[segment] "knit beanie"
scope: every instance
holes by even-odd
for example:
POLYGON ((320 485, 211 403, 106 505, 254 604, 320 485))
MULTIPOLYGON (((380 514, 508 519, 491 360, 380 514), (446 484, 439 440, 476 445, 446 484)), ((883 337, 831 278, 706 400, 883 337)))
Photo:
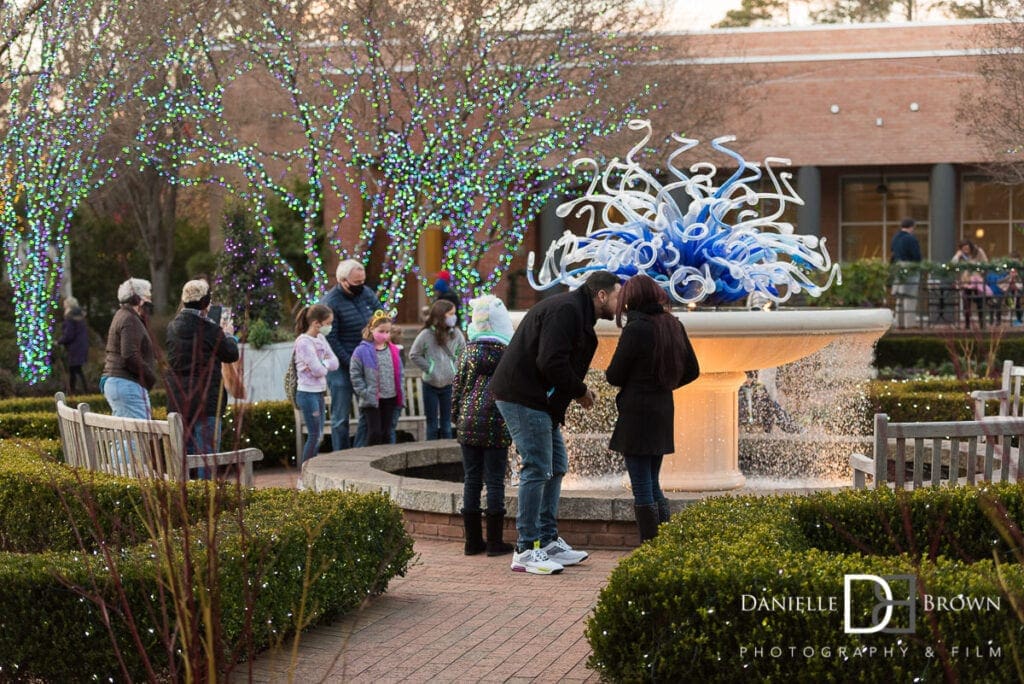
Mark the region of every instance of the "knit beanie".
POLYGON ((513 333, 513 327, 509 313, 501 299, 493 295, 484 295, 484 296, 470 300, 469 304, 472 312, 471 321, 468 327, 468 336, 470 341, 487 340, 499 342, 507 345, 511 340, 513 333))
POLYGON ((205 280, 197 279, 186 282, 183 287, 181 297, 181 301, 186 308, 201 309, 206 308, 203 305, 205 299, 205 305, 209 306, 209 285, 205 280))

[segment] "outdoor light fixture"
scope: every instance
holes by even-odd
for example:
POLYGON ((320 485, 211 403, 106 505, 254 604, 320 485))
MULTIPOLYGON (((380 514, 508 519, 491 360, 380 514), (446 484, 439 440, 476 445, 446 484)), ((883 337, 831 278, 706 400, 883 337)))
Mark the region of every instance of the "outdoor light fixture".
POLYGON ((980 228, 980 227, 975 230, 975 236, 978 240, 979 239, 983 238, 985 234, 984 228, 980 228))
POLYGON ((919 111, 920 107, 918 103, 916 102, 911 102, 909 106, 910 111, 915 112, 919 111))
POLYGON ((832 104, 830 107, 830 112, 833 114, 837 114, 840 112, 840 108, 838 104, 832 104))
POLYGON ((879 127, 883 126, 884 121, 881 117, 877 117, 875 121, 875 126, 879 127))

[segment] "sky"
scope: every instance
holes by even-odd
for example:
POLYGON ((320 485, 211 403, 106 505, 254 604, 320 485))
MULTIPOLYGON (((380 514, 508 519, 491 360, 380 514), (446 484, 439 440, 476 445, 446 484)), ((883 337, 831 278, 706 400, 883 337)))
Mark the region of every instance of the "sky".
MULTIPOLYGON (((669 7, 667 14, 669 18, 665 30, 694 30, 707 29, 724 18, 727 11, 741 7, 741 0, 665 0, 669 7)), ((790 12, 789 23, 798 25, 808 23, 808 3, 795 1, 790 3, 790 12)))
MULTIPOLYGON (((741 7, 741 0, 675 0, 669 10, 671 26, 665 28, 678 29, 708 29, 713 24, 723 19, 727 11, 741 7)), ((806 11, 803 3, 793 3, 791 22, 798 23, 801 18, 806 17, 806 11)))

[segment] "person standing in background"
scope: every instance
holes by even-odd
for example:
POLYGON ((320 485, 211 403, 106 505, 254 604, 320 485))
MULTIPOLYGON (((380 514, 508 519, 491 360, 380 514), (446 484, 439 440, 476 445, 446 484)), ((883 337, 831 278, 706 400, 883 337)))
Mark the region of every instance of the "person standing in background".
POLYGON ((456 326, 455 306, 449 301, 439 300, 433 304, 422 329, 415 339, 409 354, 410 361, 422 370, 423 403, 426 416, 427 440, 448 439, 452 437, 451 423, 452 387, 459 357, 465 347, 465 339, 462 333, 456 326))
POLYGON ((492 377, 513 334, 511 319, 503 301, 492 295, 486 295, 469 301, 472 315, 468 328, 469 342, 461 356, 454 384, 452 409, 457 428, 457 438, 461 448, 464 473, 463 514, 465 534, 464 555, 476 555, 486 550, 488 557, 512 553, 514 546, 503 541, 503 529, 505 513, 505 477, 508 464, 508 449, 511 439, 489 388, 492 377), (481 521, 481 493, 485 483, 487 488, 485 517, 487 537, 484 543, 481 521))
MULTIPOLYGON (((211 301, 209 286, 205 280, 190 280, 183 287, 181 297, 182 308, 167 328, 166 347, 169 372, 165 378, 169 410, 181 414, 185 429, 187 454, 212 454, 220 451, 219 436, 220 413, 226 404, 222 378, 222 363, 235 363, 241 355, 230 317, 215 321, 207 317, 211 301)), ((212 467, 199 468, 198 478, 207 479, 212 473, 212 467)))
POLYGON ((322 304, 314 304, 301 310, 297 316, 295 328, 297 335, 294 345, 294 359, 297 382, 295 396, 295 404, 302 413, 308 431, 301 458, 297 465, 300 472, 304 463, 317 456, 323 436, 325 409, 324 395, 327 388, 327 377, 329 373, 338 369, 339 363, 326 338, 332 331, 333 314, 329 308, 322 304))
POLYGON ((88 388, 87 382, 82 369, 87 360, 89 347, 88 328, 84 312, 81 308, 77 299, 73 297, 67 297, 64 301, 64 317, 61 337, 58 342, 65 347, 69 372, 68 383, 68 390, 69 394, 76 391, 76 379, 80 381, 82 394, 86 393, 88 388))
POLYGON ((117 294, 120 305, 109 327, 105 350, 105 361, 100 387, 115 417, 150 419, 152 414, 149 392, 156 384, 155 352, 146 321, 153 310, 151 283, 146 279, 130 278, 119 285, 117 294))
MULTIPOLYGON (((325 337, 339 361, 339 368, 327 374, 327 383, 331 399, 331 435, 333 449, 337 451, 352 446, 365 446, 366 436, 357 432, 355 440, 351 439, 349 421, 353 392, 350 373, 351 355, 363 339, 363 331, 374 312, 380 309, 380 303, 373 290, 366 285, 366 270, 359 261, 349 259, 341 262, 336 269, 337 285, 327 293, 321 303, 331 309, 334 321, 330 334, 325 337)), ((360 427, 365 423, 361 416, 360 427)))
MULTIPOLYGON (((907 275, 906 278, 893 284, 892 293, 895 298, 896 318, 898 327, 916 326, 920 324, 918 313, 918 295, 920 284, 920 273, 914 272, 907 275)), ((901 228, 894 237, 891 246, 891 261, 895 264, 915 264, 922 262, 922 256, 918 239, 914 234, 916 223, 913 218, 904 218, 901 222, 901 228)))

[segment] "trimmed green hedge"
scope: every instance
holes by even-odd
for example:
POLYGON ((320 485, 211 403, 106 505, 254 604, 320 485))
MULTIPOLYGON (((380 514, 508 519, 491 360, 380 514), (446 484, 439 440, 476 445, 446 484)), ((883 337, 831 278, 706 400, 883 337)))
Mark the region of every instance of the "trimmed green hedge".
MULTIPOLYGON (((139 482, 95 473, 79 480, 68 468, 25 452, 49 450, 50 445, 40 443, 35 449, 3 443, 0 447, 0 556, 0 679, 48 681, 123 680, 108 632, 94 598, 102 597, 110 607, 111 626, 132 680, 146 679, 146 672, 131 635, 135 632, 159 673, 167 670, 169 655, 159 635, 170 633, 160 614, 173 606, 164 602, 166 586, 139 513, 145 500, 139 482), (112 574, 94 542, 79 544, 71 528, 92 529, 97 519, 118 570, 112 574), (129 611, 124 611, 113 579, 122 587, 129 611), (96 504, 97 516, 87 515, 84 500, 96 504), (127 628, 126 613, 135 621, 135 630, 127 628), (140 540, 133 546, 120 545, 127 539, 140 540)), ((218 609, 214 618, 222 628, 226 653, 244 654, 247 642, 258 650, 277 644, 296 631, 356 608, 366 596, 383 591, 392 577, 405 572, 412 557, 412 541, 404 531, 400 509, 384 495, 343 492, 300 492, 279 489, 240 491, 195 481, 182 490, 166 482, 153 485, 186 494, 191 533, 186 538, 179 527, 171 543, 179 557, 186 544, 201 569, 207 552, 201 532, 210 494, 218 497, 217 563, 218 609), (296 625, 302 607, 303 623, 296 625)))
MULTIPOLYGON (((944 664, 939 648, 958 648, 946 658, 954 676, 961 681, 1016 681, 1021 675, 1018 664, 1024 662, 1024 614, 1014 613, 1024 594, 1024 567, 1010 552, 1020 553, 1021 536, 1000 533, 985 512, 994 507, 1016 522, 1024 509, 1024 490, 1016 486, 920 490, 908 495, 884 491, 853 491, 807 497, 720 497, 690 506, 662 527, 658 537, 623 560, 611 575, 585 631, 594 651, 589 664, 611 681, 942 681, 944 664), (918 586, 916 626, 913 634, 844 633, 844 579, 848 574, 913 575, 918 586), (925 610, 926 593, 934 609, 940 596, 948 607, 976 598, 986 610, 925 610)), ((870 594, 871 583, 853 583, 852 625, 870 627, 877 602, 870 594)), ((909 608, 897 607, 892 627, 909 626, 909 608)), ((907 591, 907 583, 892 582, 893 592, 907 591)))
MULTIPOLYGON (((930 366, 937 366, 950 361, 952 352, 960 353, 957 341, 965 333, 952 333, 947 337, 934 335, 922 336, 889 333, 879 339, 875 351, 875 368, 914 368, 923 363, 930 366)), ((999 371, 1003 359, 1024 359, 1024 336, 1015 335, 998 339, 995 356, 998 361, 999 371)), ((984 336, 977 345, 977 356, 984 357, 989 347, 988 337, 984 336)))
POLYGON ((994 389, 999 388, 999 381, 991 379, 976 379, 969 381, 949 380, 901 381, 872 381, 868 386, 869 408, 868 425, 874 414, 880 412, 887 413, 891 421, 952 421, 973 419, 973 401, 969 396, 970 391, 994 389))

